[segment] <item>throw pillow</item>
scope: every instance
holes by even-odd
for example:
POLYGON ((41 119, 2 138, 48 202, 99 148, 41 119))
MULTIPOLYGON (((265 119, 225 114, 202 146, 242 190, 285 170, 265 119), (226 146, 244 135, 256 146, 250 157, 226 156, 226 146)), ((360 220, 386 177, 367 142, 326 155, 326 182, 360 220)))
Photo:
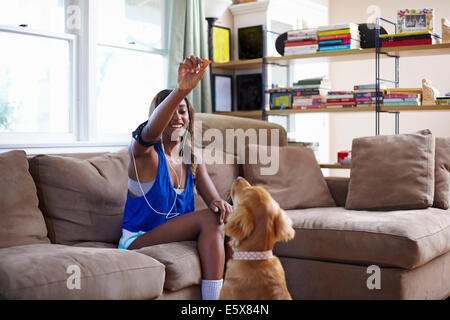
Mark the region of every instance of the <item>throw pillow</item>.
POLYGON ((332 197, 312 149, 308 148, 294 147, 289 146, 283 147, 275 147, 274 150, 277 154, 273 155, 270 147, 258 145, 249 145, 246 149, 247 154, 241 158, 246 159, 243 168, 244 177, 253 185, 264 187, 280 205, 284 210, 317 207, 335 207, 336 205, 332 197), (258 156, 258 160, 256 164, 252 164, 252 155, 259 154, 262 158, 258 156), (266 154, 268 159, 264 159, 266 154))
MULTIPOLYGON (((231 186, 235 177, 239 176, 239 168, 237 162, 237 158, 233 155, 218 150, 212 151, 203 149, 201 161, 205 164, 208 173, 221 198, 226 201, 231 202, 230 194, 231 186)), ((200 210, 208 208, 198 192, 194 195, 195 201, 195 210, 200 210)))
POLYGON ((450 138, 444 138, 436 137, 435 156, 435 190, 434 201, 433 206, 438 208, 447 209, 450 207, 450 138))
POLYGON ((121 235, 121 227, 127 192, 127 176, 129 153, 125 150, 117 153, 110 153, 87 159, 81 159, 63 156, 45 155, 37 156, 30 160, 30 170, 36 184, 40 202, 40 207, 45 217, 50 238, 53 243, 71 245, 76 243, 92 241, 97 242, 117 243, 121 235))
POLYGON ((352 165, 348 193, 345 208, 359 210, 402 210, 426 208, 432 205, 434 196, 434 160, 435 142, 434 138, 429 130, 424 130, 419 133, 383 136, 367 137, 354 139, 352 145, 352 165))
POLYGON ((24 151, 13 151, 0 154, 0 188, 1 192, 0 199, 0 248, 31 244, 46 244, 51 243, 47 237, 47 230, 42 212, 38 209, 38 199, 34 182, 28 170, 29 166, 26 155, 24 151))

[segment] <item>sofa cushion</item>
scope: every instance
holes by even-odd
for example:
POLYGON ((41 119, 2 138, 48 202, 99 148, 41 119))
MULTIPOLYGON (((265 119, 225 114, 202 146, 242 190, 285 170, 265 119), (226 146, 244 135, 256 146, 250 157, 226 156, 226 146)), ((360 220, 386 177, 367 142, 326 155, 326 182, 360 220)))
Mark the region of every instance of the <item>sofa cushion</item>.
MULTIPOLYGON (((202 156, 200 160, 205 164, 208 173, 221 198, 227 201, 231 200, 230 195, 231 186, 235 177, 239 176, 239 168, 236 156, 216 150, 211 150, 207 149, 202 151, 202 156)), ((207 209, 207 206, 197 191, 194 196, 195 202, 195 210, 207 209)))
POLYGON ((47 230, 42 213, 38 207, 38 199, 34 182, 28 170, 29 168, 28 162, 24 151, 13 151, 0 154, 0 188, 1 192, 0 199, 0 248, 19 245, 45 243, 50 242, 47 236, 47 230))
POLYGON ((195 113, 195 142, 196 146, 201 147, 214 146, 218 148, 222 148, 221 151, 227 152, 236 155, 241 151, 249 144, 255 144, 283 146, 287 146, 287 135, 286 131, 281 125, 265 121, 224 115, 201 113, 195 113))
POLYGON ((165 274, 164 265, 149 257, 127 250, 111 249, 83 248, 50 244, 39 244, 35 245, 17 246, 0 250, 0 296, 6 299, 148 299, 155 298, 162 294, 165 274), (79 289, 74 278, 78 275, 80 276, 79 289))
POLYGON ((345 208, 359 210, 398 210, 427 208, 432 205, 434 196, 434 155, 435 147, 434 138, 429 130, 425 130, 418 133, 387 136, 366 137, 354 139, 352 145, 352 165, 348 193, 345 208))
POLYGON ((430 207, 426 209, 418 210, 390 211, 361 211, 347 210, 341 207, 334 208, 317 208, 287 211, 288 216, 292 219, 294 228, 296 232, 295 238, 287 243, 276 243, 275 252, 278 256, 341 262, 367 265, 372 264, 410 269, 418 267, 437 257, 450 251, 450 211, 430 207))
POLYGON ((68 157, 46 155, 36 156, 30 160, 30 170, 37 186, 41 209, 44 215, 49 233, 49 237, 53 243, 70 245, 78 242, 91 241, 117 243, 121 236, 121 226, 127 191, 127 184, 128 152, 126 150, 116 153, 112 153, 88 159, 79 159, 68 157))
POLYGON ((435 190, 433 206, 444 209, 448 209, 450 206, 450 138, 443 138, 437 137, 435 143, 436 143, 435 150, 435 190))
POLYGON ((202 276, 201 271, 201 266, 195 241, 184 241, 157 245, 134 250, 133 251, 152 257, 166 266, 166 278, 164 284, 164 289, 174 291, 182 289, 194 285, 200 285, 202 276))
POLYGON ((336 206, 312 149, 308 148, 294 147, 286 147, 274 148, 273 152, 278 154, 273 157, 271 149, 264 146, 249 145, 246 155, 246 159, 243 168, 244 176, 250 184, 264 187, 280 205, 284 209, 306 208, 313 207, 332 207, 336 206), (268 158, 273 162, 268 165, 264 164, 264 162, 258 155, 257 163, 253 164, 255 159, 252 160, 251 154, 271 155, 268 158), (268 167, 272 169, 268 171, 279 169, 277 171, 267 175, 263 170, 268 167), (278 160, 278 169, 276 164, 278 160))

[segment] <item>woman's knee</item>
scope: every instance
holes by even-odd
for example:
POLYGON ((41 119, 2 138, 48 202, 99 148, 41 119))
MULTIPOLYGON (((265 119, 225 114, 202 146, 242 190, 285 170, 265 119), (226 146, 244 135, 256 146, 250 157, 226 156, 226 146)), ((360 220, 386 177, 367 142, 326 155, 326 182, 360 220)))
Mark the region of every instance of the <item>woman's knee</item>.
POLYGON ((219 214, 215 213, 208 209, 206 209, 201 211, 198 213, 202 216, 201 219, 201 232, 215 233, 218 236, 223 239, 224 239, 225 235, 223 229, 223 225, 220 225, 219 220, 219 214))

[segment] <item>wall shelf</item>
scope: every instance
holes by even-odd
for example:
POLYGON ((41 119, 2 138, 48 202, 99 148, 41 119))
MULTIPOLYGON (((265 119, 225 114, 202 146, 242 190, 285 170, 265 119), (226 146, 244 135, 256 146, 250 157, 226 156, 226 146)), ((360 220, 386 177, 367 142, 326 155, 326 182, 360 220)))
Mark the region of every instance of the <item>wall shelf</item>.
MULTIPOLYGON (((367 49, 358 49, 324 52, 319 52, 311 54, 296 55, 292 56, 272 57, 265 57, 266 63, 271 63, 285 65, 289 64, 291 62, 311 62, 311 60, 318 62, 352 61, 359 60, 374 59, 375 48, 369 48, 367 49)), ((443 44, 422 45, 412 46, 403 46, 397 47, 381 48, 379 52, 402 57, 431 56, 436 55, 450 54, 450 43, 443 44)), ((258 68, 261 68, 263 64, 263 58, 258 59, 246 60, 235 60, 225 63, 213 63, 211 67, 216 68, 235 70, 258 68)))
MULTIPOLYGON (((303 113, 338 113, 361 112, 374 112, 376 107, 352 107, 350 108, 337 108, 335 109, 331 108, 309 109, 305 110, 297 109, 269 110, 265 111, 267 115, 285 115, 303 113)), ((450 105, 434 105, 412 106, 385 106, 381 105, 381 111, 393 112, 404 111, 450 111, 450 105)), ((259 109, 254 111, 243 111, 221 112, 216 112, 216 114, 220 114, 225 115, 243 117, 260 117, 262 112, 259 109)))

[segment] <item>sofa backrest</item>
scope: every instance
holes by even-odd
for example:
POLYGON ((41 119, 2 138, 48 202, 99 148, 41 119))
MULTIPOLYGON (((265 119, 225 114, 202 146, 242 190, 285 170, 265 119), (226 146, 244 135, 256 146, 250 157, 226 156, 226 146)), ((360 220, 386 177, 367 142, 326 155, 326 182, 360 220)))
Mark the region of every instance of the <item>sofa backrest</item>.
POLYGON ((288 143, 286 130, 280 125, 266 121, 237 117, 213 114, 200 113, 196 113, 194 121, 195 123, 195 134, 201 133, 201 141, 195 141, 196 145, 203 148, 219 142, 215 141, 217 137, 222 141, 223 151, 237 155, 239 146, 241 151, 248 144, 254 144, 286 146, 288 143), (245 140, 239 140, 245 137, 245 140))

